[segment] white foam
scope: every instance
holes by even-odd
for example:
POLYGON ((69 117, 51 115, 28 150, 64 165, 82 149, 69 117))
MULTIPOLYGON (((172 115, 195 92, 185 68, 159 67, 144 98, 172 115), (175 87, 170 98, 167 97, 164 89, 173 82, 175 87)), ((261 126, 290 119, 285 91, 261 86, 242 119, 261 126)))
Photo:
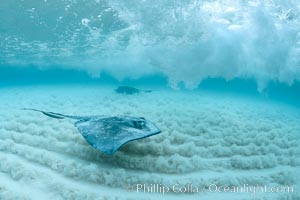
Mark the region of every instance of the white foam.
POLYGON ((87 71, 93 76, 98 76, 103 70, 119 79, 128 77, 133 78, 154 73, 162 74, 168 77, 170 86, 176 87, 182 81, 189 89, 197 86, 203 79, 211 77, 221 77, 227 80, 235 78, 253 78, 257 80, 259 90, 263 90, 270 80, 291 84, 299 79, 300 75, 300 45, 299 33, 300 33, 299 0, 287 0, 283 1, 269 0, 238 1, 234 0, 200 1, 161 2, 143 1, 134 0, 130 2, 124 1, 93 1, 82 6, 80 2, 69 0, 54 5, 50 2, 34 5, 29 1, 20 2, 16 1, 9 1, 7 7, 17 9, 10 12, 0 12, 2 19, 15 19, 1 23, 1 29, 8 31, 0 35, 1 42, 0 47, 3 51, 0 56, 0 64, 5 65, 20 66, 35 65, 41 68, 56 66, 64 68, 73 68, 87 71), (35 6, 34 12, 25 11, 35 6), (13 23, 19 20, 23 27, 13 23), (16 16, 14 12, 23 13, 16 16), (66 11, 58 9, 66 7, 66 11), (62 14, 69 17, 61 18, 62 14), (26 17, 33 17, 29 21, 26 17))

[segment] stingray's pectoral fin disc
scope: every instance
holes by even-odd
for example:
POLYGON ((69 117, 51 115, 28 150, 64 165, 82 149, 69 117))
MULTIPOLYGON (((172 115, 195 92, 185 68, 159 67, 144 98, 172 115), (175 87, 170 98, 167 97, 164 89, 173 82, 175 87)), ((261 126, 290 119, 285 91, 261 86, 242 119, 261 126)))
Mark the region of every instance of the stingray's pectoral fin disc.
POLYGON ((94 117, 87 120, 82 120, 75 123, 75 125, 79 131, 89 144, 98 150, 102 152, 110 155, 114 153, 123 145, 131 141, 140 139, 152 136, 161 132, 154 124, 143 118, 132 117, 124 116, 116 116, 114 117, 94 117))

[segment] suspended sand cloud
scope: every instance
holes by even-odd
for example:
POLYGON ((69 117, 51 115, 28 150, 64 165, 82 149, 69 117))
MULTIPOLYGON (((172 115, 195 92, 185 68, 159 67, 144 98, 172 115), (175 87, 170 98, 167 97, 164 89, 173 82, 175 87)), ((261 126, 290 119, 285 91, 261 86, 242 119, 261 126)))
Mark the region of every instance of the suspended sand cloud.
POLYGON ((256 79, 260 90, 267 86, 268 81, 273 80, 291 84, 300 78, 300 36, 299 2, 295 0, 279 1, 272 0, 258 1, 203 1, 191 0, 182 2, 166 1, 129 1, 90 1, 84 2, 71 1, 41 1, 33 3, 29 1, 11 1, 0 4, 1 24, 0 47, 2 52, 0 56, 1 65, 23 66, 35 65, 41 68, 56 66, 84 70, 97 77, 103 70, 120 79, 128 77, 133 78, 155 73, 159 73, 168 77, 170 85, 176 87, 178 83, 183 82, 187 87, 192 88, 196 86, 204 79, 208 77, 222 77, 228 80, 236 77, 256 79))

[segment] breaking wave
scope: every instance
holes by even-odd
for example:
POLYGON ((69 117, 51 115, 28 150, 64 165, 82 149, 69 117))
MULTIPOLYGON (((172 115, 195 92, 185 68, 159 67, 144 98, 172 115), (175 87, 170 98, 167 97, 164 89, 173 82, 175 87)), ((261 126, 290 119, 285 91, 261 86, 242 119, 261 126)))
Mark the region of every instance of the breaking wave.
POLYGON ((171 86, 175 87, 182 82, 188 89, 197 86, 202 80, 211 77, 219 77, 229 80, 236 78, 248 78, 257 80, 259 90, 265 89, 269 81, 275 81, 291 84, 295 81, 300 80, 300 24, 299 17, 300 5, 298 0, 289 0, 285 1, 269 0, 236 1, 232 0, 220 1, 205 1, 195 0, 181 1, 133 0, 129 1, 111 0, 86 0, 78 1, 74 0, 54 1, 20 1, 14 0, 0 3, 0 17, 5 20, 0 20, 0 46, 1 50, 0 59, 0 66, 36 66, 43 69, 57 67, 64 68, 72 68, 86 71, 93 76, 98 76, 104 71, 119 79, 128 78, 135 78, 151 74, 160 74, 167 77, 171 86))

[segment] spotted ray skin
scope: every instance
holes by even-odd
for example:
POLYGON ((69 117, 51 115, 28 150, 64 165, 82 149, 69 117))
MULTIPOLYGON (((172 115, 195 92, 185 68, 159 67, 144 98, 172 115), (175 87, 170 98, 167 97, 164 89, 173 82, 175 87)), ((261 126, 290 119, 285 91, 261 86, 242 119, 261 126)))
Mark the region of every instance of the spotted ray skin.
POLYGON ((142 117, 120 116, 106 116, 102 115, 96 116, 74 116, 66 115, 58 113, 41 111, 42 110, 30 109, 26 108, 23 110, 30 110, 40 112, 49 117, 60 119, 69 118, 79 120, 74 123, 75 126, 88 143, 96 149, 104 153, 111 155, 115 153, 121 146, 131 141, 149 137, 158 134, 162 131, 151 122, 142 117))

